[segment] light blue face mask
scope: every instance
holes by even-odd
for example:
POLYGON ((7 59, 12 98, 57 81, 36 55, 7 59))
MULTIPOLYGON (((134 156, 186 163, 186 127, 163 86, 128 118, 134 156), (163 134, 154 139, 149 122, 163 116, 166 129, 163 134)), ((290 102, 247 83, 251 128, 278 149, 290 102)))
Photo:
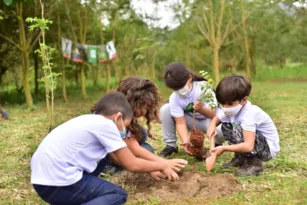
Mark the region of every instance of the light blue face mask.
POLYGON ((124 131, 120 131, 120 135, 122 139, 126 137, 126 128, 124 126, 123 120, 121 119, 123 130, 124 131))

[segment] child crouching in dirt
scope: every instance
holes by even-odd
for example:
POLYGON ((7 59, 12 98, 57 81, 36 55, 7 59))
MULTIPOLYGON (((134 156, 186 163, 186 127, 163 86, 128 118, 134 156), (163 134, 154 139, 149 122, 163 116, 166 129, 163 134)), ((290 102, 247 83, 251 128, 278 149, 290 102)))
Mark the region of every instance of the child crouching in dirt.
MULTIPOLYGON (((154 149, 150 144, 146 142, 148 136, 149 137, 154 138, 150 132, 151 128, 151 122, 157 120, 158 116, 157 115, 159 104, 160 97, 159 96, 158 89, 154 82, 148 79, 137 76, 131 76, 122 80, 117 87, 116 91, 123 93, 127 98, 128 102, 129 102, 133 111, 133 116, 130 124, 127 128, 127 132, 125 136, 122 136, 123 141, 124 141, 131 152, 137 157, 151 161, 167 163, 171 166, 177 166, 178 161, 171 159, 165 159, 154 154, 154 149), (139 118, 141 118, 143 117, 146 122, 147 130, 139 123, 139 118)), ((123 168, 111 162, 109 162, 106 166, 106 168, 102 171, 112 175, 123 170, 123 168)), ((165 178, 164 174, 160 172, 150 172, 150 176, 159 181, 161 179, 165 178)), ((91 110, 92 113, 95 113, 95 105, 91 110)))
POLYGON ((125 134, 126 127, 130 124, 133 113, 131 107, 126 98, 122 93, 116 92, 112 92, 100 99, 96 105, 96 114, 83 115, 70 120, 62 124, 56 128, 45 137, 34 154, 31 161, 31 181, 35 190, 42 199, 51 204, 63 204, 67 205, 74 204, 106 204, 111 205, 123 204, 127 199, 127 194, 124 189, 103 179, 97 177, 110 157, 111 159, 132 172, 148 172, 159 171, 166 175, 169 180, 178 180, 177 172, 188 163, 184 160, 177 159, 178 163, 172 167, 167 163, 149 161, 135 157, 126 146, 126 143, 121 139, 125 134))
POLYGON ((221 82, 218 85, 216 91, 216 97, 221 107, 217 108, 216 117, 214 117, 208 129, 207 135, 210 139, 216 131, 216 127, 222 123, 222 131, 225 138, 229 143, 229 145, 221 146, 215 148, 210 152, 216 152, 217 156, 221 155, 224 151, 234 152, 234 158, 229 162, 222 165, 225 167, 241 167, 234 172, 238 176, 246 176, 259 175, 264 169, 261 161, 267 161, 273 158, 280 150, 278 132, 270 116, 260 108, 248 101, 248 97, 251 91, 251 85, 248 79, 239 75, 231 75, 223 78, 221 82))

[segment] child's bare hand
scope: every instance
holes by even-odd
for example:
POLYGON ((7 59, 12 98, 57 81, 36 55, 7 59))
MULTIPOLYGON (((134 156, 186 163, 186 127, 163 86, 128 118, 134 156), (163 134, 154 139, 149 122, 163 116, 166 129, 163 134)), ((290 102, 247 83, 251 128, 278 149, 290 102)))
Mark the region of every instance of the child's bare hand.
POLYGON ((184 150, 187 154, 192 156, 193 155, 188 149, 188 144, 190 143, 186 142, 188 143, 182 143, 181 146, 183 146, 184 150))
POLYGON ((167 160, 167 162, 171 169, 178 172, 188 164, 188 162, 186 160, 182 159, 169 159, 171 160, 167 160))
POLYGON ((193 107, 196 112, 198 112, 200 110, 202 110, 200 109, 204 106, 203 102, 198 99, 195 103, 193 107))
POLYGON ((209 127, 207 131, 207 135, 208 139, 211 139, 211 137, 216 136, 218 134, 216 130, 216 127, 214 126, 209 126, 209 127))
POLYGON ((160 181, 162 179, 166 179, 166 175, 159 171, 154 171, 156 172, 151 172, 149 173, 153 179, 158 180, 156 181, 160 181))
POLYGON ((163 174, 165 174, 168 180, 173 181, 178 180, 179 178, 178 174, 172 169, 167 165, 163 171, 162 170, 163 174))

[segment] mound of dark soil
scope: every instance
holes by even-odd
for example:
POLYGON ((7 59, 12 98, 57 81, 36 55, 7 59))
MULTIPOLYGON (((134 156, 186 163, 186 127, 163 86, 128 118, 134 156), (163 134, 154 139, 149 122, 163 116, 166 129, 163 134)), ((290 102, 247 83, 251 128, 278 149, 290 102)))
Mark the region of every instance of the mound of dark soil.
POLYGON ((146 200, 150 196, 156 199, 161 200, 166 200, 170 201, 186 199, 195 197, 200 198, 217 197, 235 193, 241 191, 241 186, 237 179, 233 175, 229 174, 224 174, 208 175, 204 173, 200 172, 182 172, 179 180, 174 182, 166 181, 156 181, 147 174, 133 173, 127 172, 123 172, 120 176, 111 180, 115 183, 123 185, 127 185, 129 191, 129 196, 130 200, 146 200))

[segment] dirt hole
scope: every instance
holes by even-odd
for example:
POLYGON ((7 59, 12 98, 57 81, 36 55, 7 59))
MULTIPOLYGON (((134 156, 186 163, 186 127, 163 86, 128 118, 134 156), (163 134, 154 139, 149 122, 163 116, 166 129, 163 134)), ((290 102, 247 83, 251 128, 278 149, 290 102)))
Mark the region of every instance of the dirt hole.
POLYGON ((166 181, 162 181, 158 182, 153 179, 147 174, 133 173, 127 172, 123 172, 121 175, 112 179, 112 182, 123 185, 128 188, 129 196, 129 200, 145 200, 150 197, 160 200, 165 200, 170 201, 179 200, 196 197, 199 198, 213 198, 227 195, 235 193, 241 191, 241 186, 239 182, 233 175, 229 174, 222 174, 208 175, 202 172, 185 172, 181 173, 180 180, 173 182, 166 181))

